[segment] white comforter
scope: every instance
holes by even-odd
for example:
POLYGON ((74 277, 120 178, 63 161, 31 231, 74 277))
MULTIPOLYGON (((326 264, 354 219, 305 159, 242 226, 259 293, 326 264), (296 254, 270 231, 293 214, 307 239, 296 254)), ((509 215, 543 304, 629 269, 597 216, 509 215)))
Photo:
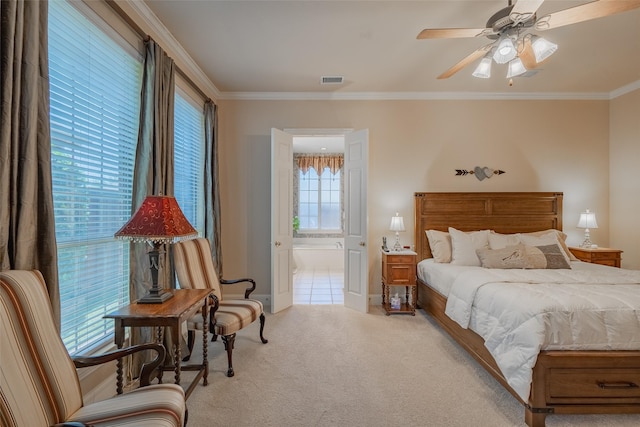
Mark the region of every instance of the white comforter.
POLYGON ((464 328, 470 328, 484 338, 485 345, 496 361, 507 381, 514 390, 524 401, 528 399, 533 368, 540 350, 581 350, 640 349, 640 271, 608 268, 603 271, 567 270, 492 270, 480 268, 461 273, 454 281, 449 293, 445 313, 464 328))

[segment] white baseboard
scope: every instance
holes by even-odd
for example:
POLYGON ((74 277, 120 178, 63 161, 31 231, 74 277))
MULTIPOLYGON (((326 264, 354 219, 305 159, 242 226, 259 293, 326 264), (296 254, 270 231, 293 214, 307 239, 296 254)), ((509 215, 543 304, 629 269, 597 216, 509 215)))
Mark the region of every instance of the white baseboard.
MULTIPOLYGON (((262 303, 264 307, 266 312, 270 312, 271 302, 271 296, 263 294, 251 294, 250 298, 258 300, 262 303)), ((378 305, 382 304, 382 294, 369 294, 369 305, 378 305)), ((244 294, 225 294, 225 299, 244 299, 244 294)))

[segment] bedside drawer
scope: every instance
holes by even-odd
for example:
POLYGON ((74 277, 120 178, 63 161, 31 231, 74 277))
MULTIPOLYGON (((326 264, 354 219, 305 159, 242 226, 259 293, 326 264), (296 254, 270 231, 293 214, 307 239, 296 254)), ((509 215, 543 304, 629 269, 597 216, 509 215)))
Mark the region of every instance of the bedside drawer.
POLYGON ((618 253, 604 252, 595 252, 591 254, 591 259, 593 262, 610 261, 615 261, 621 257, 618 253))
POLYGON ((399 255, 401 254, 395 255, 389 254, 387 255, 386 256, 386 262, 390 264, 413 264, 414 262, 415 257, 412 255, 399 255))
POLYGON ((415 268, 412 263, 411 265, 388 265, 388 277, 385 277, 388 283, 386 284, 394 285, 392 284, 403 285, 403 284, 410 285, 416 285, 416 275, 415 268))
POLYGON ((574 398, 591 398, 595 401, 603 400, 612 403, 613 399, 621 403, 640 402, 640 375, 637 369, 595 369, 551 369, 550 373, 552 378, 550 387, 548 391, 550 403, 571 403, 574 398))

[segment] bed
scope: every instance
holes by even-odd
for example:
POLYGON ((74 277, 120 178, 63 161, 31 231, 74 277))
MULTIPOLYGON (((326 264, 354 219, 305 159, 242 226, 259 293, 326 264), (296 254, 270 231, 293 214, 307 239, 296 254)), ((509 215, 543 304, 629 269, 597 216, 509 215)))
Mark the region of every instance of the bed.
MULTIPOLYGON (((527 394, 510 385, 511 378, 504 375, 495 359, 485 345, 484 339, 470 328, 465 328, 446 314, 447 298, 419 274, 417 304, 437 321, 447 333, 473 357, 517 399, 524 404, 526 424, 533 427, 544 426, 547 414, 612 413, 640 413, 640 348, 617 350, 568 350, 561 348, 539 350, 534 360, 534 365, 530 372, 530 383, 527 394)), ((419 262, 433 257, 425 230, 437 230, 446 232, 450 226, 463 232, 488 229, 501 234, 529 233, 545 230, 562 230, 562 208, 563 194, 559 192, 456 193, 422 193, 415 193, 415 244, 419 262)))

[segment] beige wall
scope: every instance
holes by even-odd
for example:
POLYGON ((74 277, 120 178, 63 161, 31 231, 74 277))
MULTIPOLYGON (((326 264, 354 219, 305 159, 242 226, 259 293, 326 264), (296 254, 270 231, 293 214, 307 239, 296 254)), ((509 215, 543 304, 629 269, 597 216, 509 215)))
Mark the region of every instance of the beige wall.
POLYGON ((583 231, 575 227, 580 213, 587 207, 596 212, 600 228, 592 231, 592 240, 602 246, 609 245, 609 101, 256 101, 224 100, 219 102, 224 275, 229 278, 249 274, 258 281, 257 294, 268 295, 270 290, 270 128, 369 128, 368 226, 369 234, 370 294, 379 294, 380 272, 378 250, 382 236, 394 237, 388 229, 391 216, 397 211, 404 217, 408 230, 400 235, 402 244, 413 244, 413 192, 421 191, 564 191, 564 228, 570 244, 577 245, 582 241, 583 231), (455 176, 455 169, 472 169, 475 165, 505 170, 506 174, 479 181, 474 176, 455 176))
POLYGON ((640 216, 640 179, 637 174, 640 167, 640 89, 619 97, 611 101, 610 116, 611 129, 610 138, 610 241, 612 246, 624 250, 622 264, 624 268, 640 269, 640 231, 638 227, 640 216))

